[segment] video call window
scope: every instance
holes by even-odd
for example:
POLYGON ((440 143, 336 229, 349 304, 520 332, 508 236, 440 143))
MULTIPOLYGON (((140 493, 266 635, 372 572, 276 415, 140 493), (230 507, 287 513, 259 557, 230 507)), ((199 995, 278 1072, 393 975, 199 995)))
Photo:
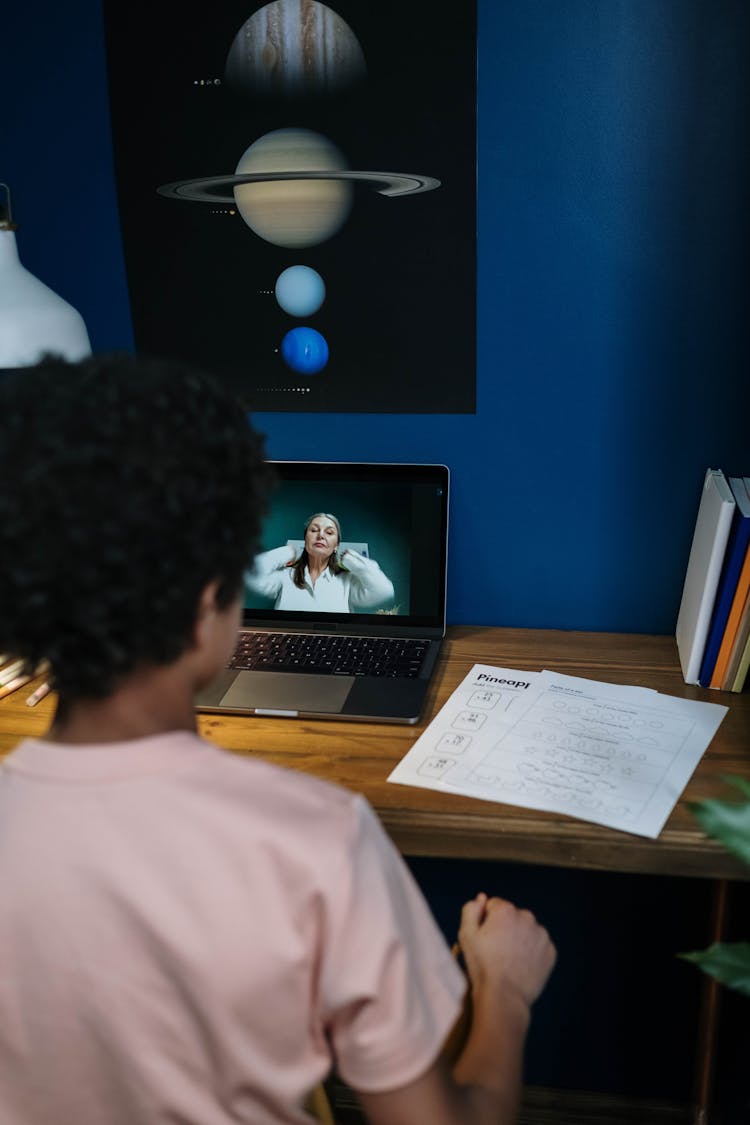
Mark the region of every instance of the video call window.
POLYGON ((424 465, 273 462, 278 482, 262 530, 259 556, 245 574, 244 623, 312 619, 322 613, 328 620, 345 622, 352 614, 376 628, 385 625, 384 615, 396 616, 405 627, 438 627, 444 625, 449 472, 444 466, 424 465), (319 560, 330 557, 335 545, 344 571, 325 574, 319 560), (317 559, 312 568, 315 584, 306 573, 304 556, 294 579, 294 567, 308 547, 317 559))
POLYGON ((245 608, 408 615, 412 612, 412 569, 413 501, 411 489, 395 483, 285 481, 275 495, 273 507, 264 524, 261 553, 246 577, 245 608), (329 550, 334 547, 341 571, 315 583, 316 595, 294 586, 294 565, 309 546, 310 552, 330 559, 329 550), (312 516, 319 517, 310 524, 306 538, 305 527, 312 516))

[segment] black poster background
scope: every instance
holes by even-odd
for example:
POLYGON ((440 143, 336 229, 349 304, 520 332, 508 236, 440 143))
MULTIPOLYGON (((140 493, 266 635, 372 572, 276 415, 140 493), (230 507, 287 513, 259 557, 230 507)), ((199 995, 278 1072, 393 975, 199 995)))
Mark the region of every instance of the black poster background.
POLYGON ((237 95, 224 80, 225 59, 238 29, 261 4, 232 0, 215 4, 153 0, 104 0, 116 177, 136 347, 139 352, 182 358, 217 372, 252 410, 291 411, 469 413, 475 412, 476 200, 476 9, 471 0, 450 4, 428 0, 343 0, 330 5, 351 27, 363 48, 368 74, 361 86, 324 99, 271 100, 237 95), (370 184, 355 184, 353 209, 343 228, 326 242, 300 250, 264 242, 227 205, 163 198, 155 189, 170 182, 232 174, 247 147, 268 131, 288 127, 311 129, 334 141, 352 170, 424 174, 442 181, 437 190, 394 199, 378 194, 370 184), (327 299, 315 315, 298 320, 282 310, 272 292, 279 273, 293 263, 312 266, 326 281, 327 299), (285 332, 303 322, 324 335, 331 351, 328 365, 316 375, 297 375, 286 366, 278 350, 285 332))

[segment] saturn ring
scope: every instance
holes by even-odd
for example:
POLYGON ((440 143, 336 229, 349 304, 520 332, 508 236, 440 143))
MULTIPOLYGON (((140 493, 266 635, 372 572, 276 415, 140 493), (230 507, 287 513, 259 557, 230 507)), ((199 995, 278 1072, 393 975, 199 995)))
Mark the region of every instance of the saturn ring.
POLYGON ((341 180, 362 181, 373 185, 376 192, 391 197, 416 194, 433 190, 440 186, 441 181, 425 175, 382 172, 356 171, 301 171, 295 171, 246 173, 228 176, 205 177, 174 182, 157 187, 157 192, 165 197, 207 202, 217 202, 224 203, 231 199, 234 187, 241 184, 276 181, 327 180, 341 180))

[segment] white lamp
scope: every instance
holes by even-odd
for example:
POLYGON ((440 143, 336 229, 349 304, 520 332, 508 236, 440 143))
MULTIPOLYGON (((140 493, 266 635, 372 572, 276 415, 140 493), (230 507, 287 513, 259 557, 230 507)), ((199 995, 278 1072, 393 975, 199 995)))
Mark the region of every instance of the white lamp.
POLYGON ((12 220, 10 191, 7 185, 0 183, 7 196, 7 207, 0 206, 0 368, 16 368, 35 364, 47 352, 75 361, 91 353, 89 337, 82 317, 73 307, 32 274, 20 263, 15 236, 16 227, 12 220))

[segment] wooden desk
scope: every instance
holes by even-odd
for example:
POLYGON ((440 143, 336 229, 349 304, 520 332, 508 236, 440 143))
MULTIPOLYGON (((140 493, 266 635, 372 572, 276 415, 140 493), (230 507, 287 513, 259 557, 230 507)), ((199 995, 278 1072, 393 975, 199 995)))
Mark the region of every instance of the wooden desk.
MULTIPOLYGON (((403 854, 498 860, 614 871, 749 880, 750 870, 705 836, 690 812, 687 802, 709 796, 737 796, 721 778, 730 773, 750 779, 750 693, 720 693, 683 684, 673 637, 459 626, 450 627, 422 725, 416 726, 205 715, 199 717, 199 730, 209 739, 241 754, 254 755, 340 783, 366 795, 403 854), (475 662, 536 671, 543 668, 615 683, 642 685, 673 695, 726 704, 730 709, 658 840, 649 840, 563 816, 388 783, 385 779, 475 662)), ((52 714, 55 701, 50 696, 32 710, 24 705, 34 683, 0 702, 0 756, 25 736, 43 734, 52 714)))
MULTIPOLYGON (((750 880, 750 870, 706 837, 690 813, 688 802, 710 796, 737 796, 721 778, 733 774, 750 779, 750 694, 719 693, 684 685, 673 637, 461 626, 450 628, 422 725, 415 727, 389 725, 205 715, 198 717, 201 734, 242 755, 254 755, 337 782, 366 795, 399 848, 407 855, 484 859, 625 872, 710 878, 717 881, 717 908, 713 937, 720 937, 726 880, 750 880), (658 840, 650 840, 558 815, 388 783, 385 779, 475 662, 534 671, 544 668, 605 681, 649 687, 668 694, 726 704, 729 710, 658 840)), ((570 1101, 570 1092, 554 1092, 551 1104, 544 1093, 538 1102, 530 1091, 526 1121, 544 1120, 552 1122, 646 1120, 692 1121, 699 1125, 708 1121, 717 1009, 717 987, 706 978, 702 1025, 699 1031, 695 1105, 688 1116, 657 1117, 656 1109, 637 1107, 637 1117, 620 1117, 620 1102, 570 1101)), ((48 697, 32 710, 24 704, 36 682, 0 702, 0 757, 24 737, 43 735, 53 714, 54 698, 48 697)))

